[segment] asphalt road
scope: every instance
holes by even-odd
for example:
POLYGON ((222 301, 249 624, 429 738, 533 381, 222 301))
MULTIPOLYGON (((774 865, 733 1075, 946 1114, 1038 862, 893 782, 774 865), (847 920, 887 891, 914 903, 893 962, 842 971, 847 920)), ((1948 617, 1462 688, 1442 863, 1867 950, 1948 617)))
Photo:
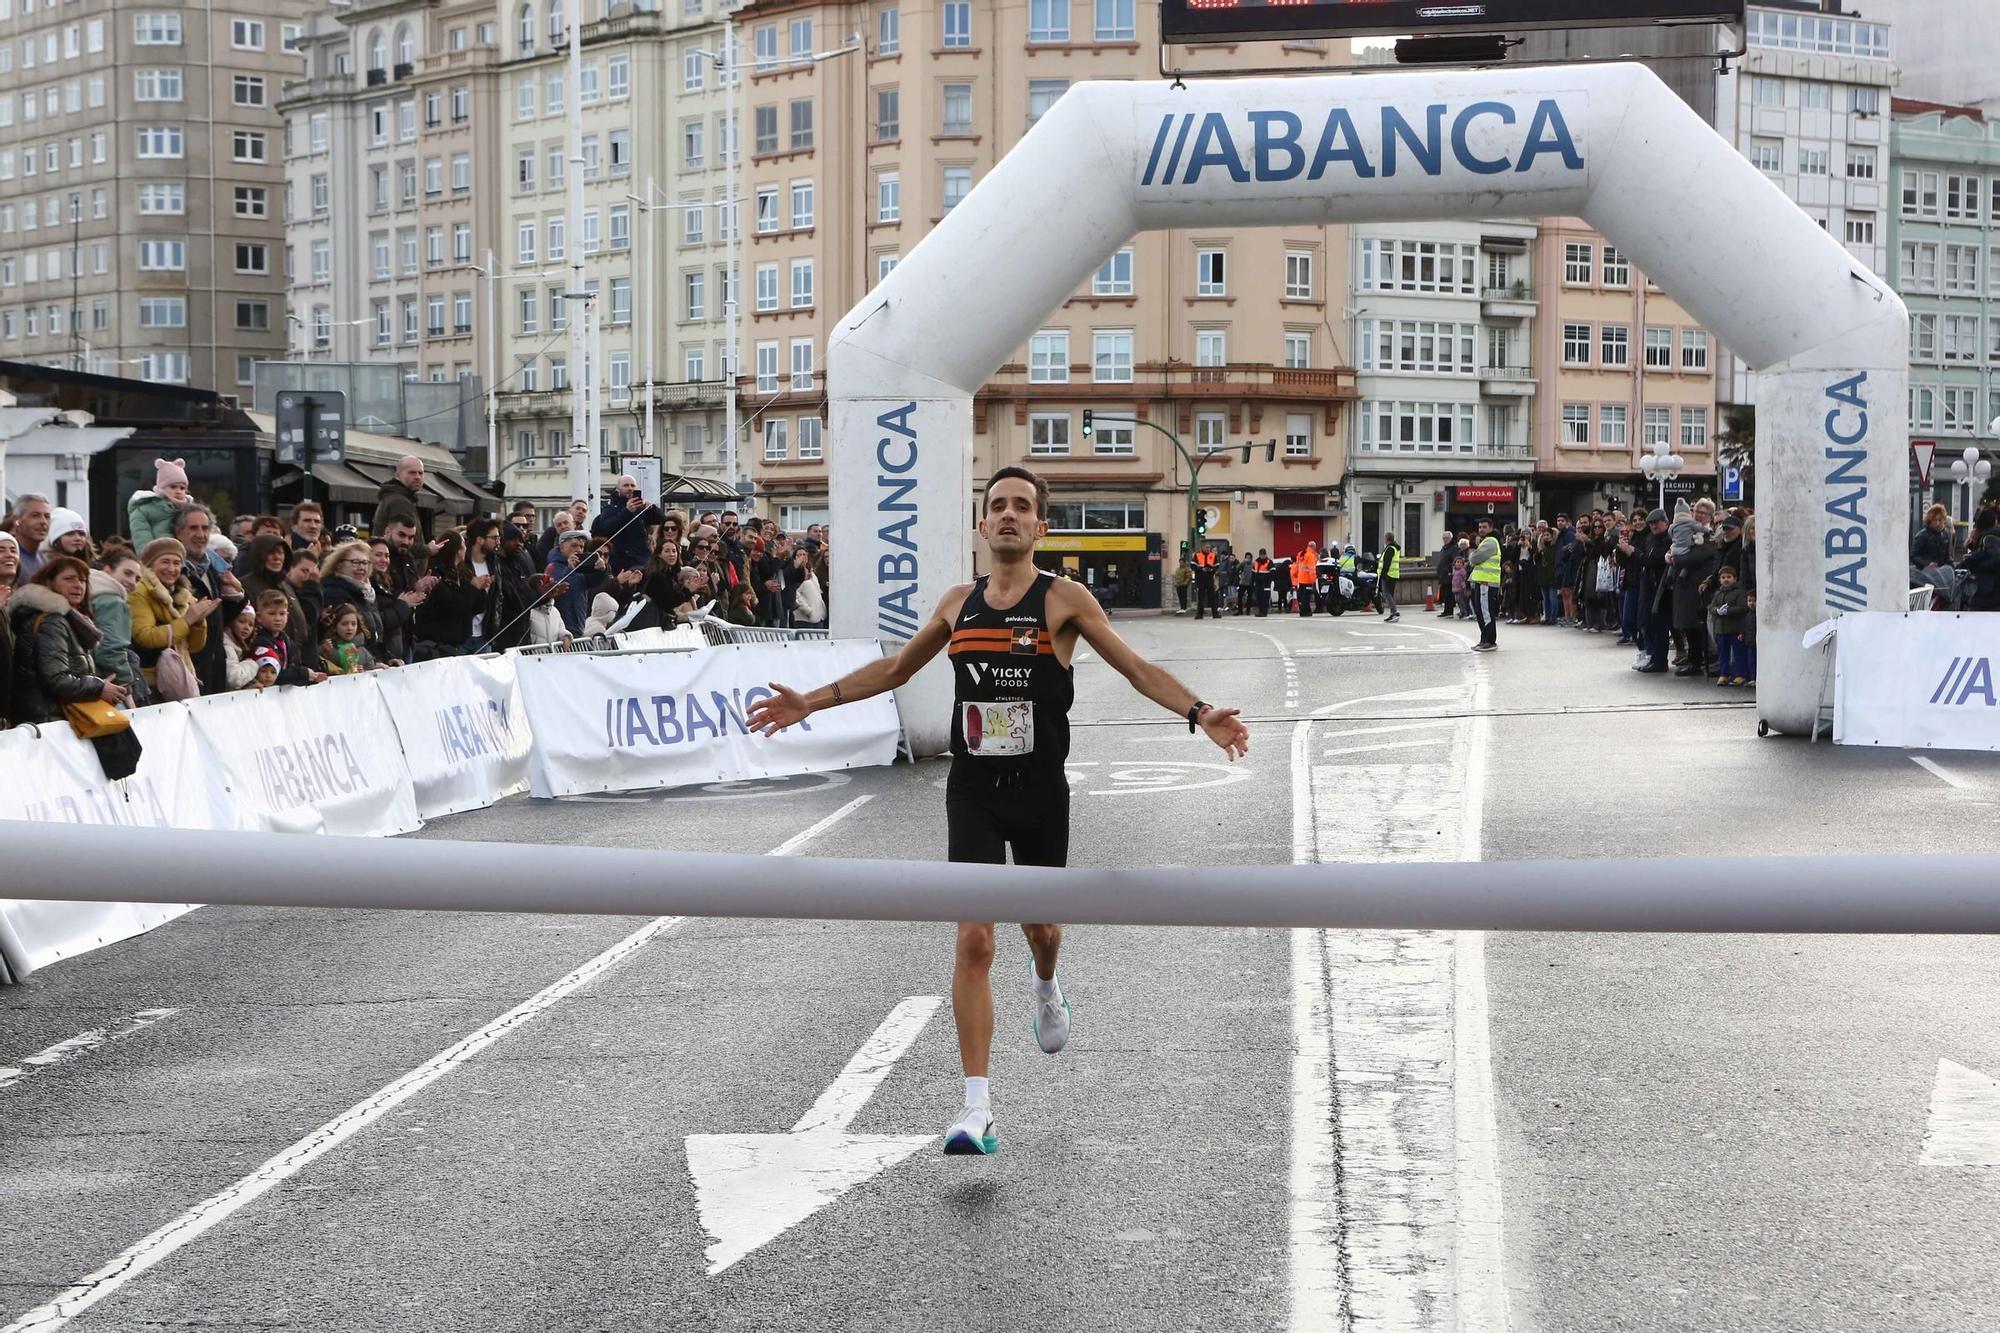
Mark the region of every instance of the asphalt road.
MULTIPOLYGON (((1029 1036, 1026 946, 1003 935, 993 1088, 1003 1150, 993 1159, 944 1158, 936 1146, 960 1096, 948 1010, 906 1000, 947 995, 950 934, 935 927, 208 910, 1 991, 0 1111, 0 1328, 402 1330, 843 1329, 1925 1330, 1985 1332, 2000 1292, 1992 1170, 1919 1164, 1939 1060, 2000 1073, 1993 944, 1982 940, 1500 936, 1323 932, 1075 930, 1063 956, 1077 1026, 1068 1052, 1044 1058, 1029 1036), (696 1186, 689 1137, 745 1166, 696 1186), (98 1028, 104 1044, 43 1066, 21 1059, 98 1028), (818 1117, 802 1172, 780 1136, 818 1117), (890 1164, 841 1176, 857 1152, 890 1164)), ((1675 855, 1692 880, 1716 854, 2000 848, 2000 759, 1849 750, 1757 737, 1741 692, 1630 673, 1628 651, 1567 630, 1503 628, 1501 654, 1468 654, 1471 627, 1409 613, 1398 627, 1368 618, 1118 622, 1140 648, 1253 720, 1253 753, 1234 767, 1089 657, 1078 664, 1074 862, 1096 866, 1675 855)), ((659 848, 664 876, 687 849, 941 858, 943 767, 928 763, 740 788, 502 806, 437 822, 421 837, 659 848)), ((217 876, 340 875, 335 842, 321 864, 216 866, 217 876)))

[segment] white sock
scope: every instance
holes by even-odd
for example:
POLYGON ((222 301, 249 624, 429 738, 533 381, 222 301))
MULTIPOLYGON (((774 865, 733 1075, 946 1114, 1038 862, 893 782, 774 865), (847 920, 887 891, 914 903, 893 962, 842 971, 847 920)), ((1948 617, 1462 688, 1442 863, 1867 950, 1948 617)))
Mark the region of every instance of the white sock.
POLYGON ((1038 998, 1045 999, 1052 999, 1058 992, 1058 983, 1054 977, 1044 979, 1037 973, 1035 977, 1035 986, 1038 998))
POLYGON ((965 1082, 965 1104, 967 1108, 988 1106, 990 1098, 988 1077, 966 1077, 965 1082))

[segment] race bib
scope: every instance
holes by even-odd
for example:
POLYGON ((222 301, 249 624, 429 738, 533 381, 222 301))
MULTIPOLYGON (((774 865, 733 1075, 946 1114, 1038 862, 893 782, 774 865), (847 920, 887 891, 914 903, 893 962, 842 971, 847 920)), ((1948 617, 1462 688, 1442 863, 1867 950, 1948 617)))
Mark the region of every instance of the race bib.
POLYGON ((1030 700, 980 703, 974 702, 963 704, 963 727, 967 752, 971 756, 988 757, 1019 756, 1034 752, 1033 705, 1030 700))

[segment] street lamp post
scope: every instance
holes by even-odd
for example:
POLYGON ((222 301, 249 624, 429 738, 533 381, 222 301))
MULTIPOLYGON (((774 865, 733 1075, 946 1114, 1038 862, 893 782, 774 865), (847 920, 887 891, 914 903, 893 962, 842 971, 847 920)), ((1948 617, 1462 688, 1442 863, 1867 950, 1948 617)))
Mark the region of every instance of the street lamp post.
POLYGON ((555 269, 526 272, 502 272, 496 268, 493 252, 490 247, 485 252, 486 264, 467 266, 480 275, 486 287, 486 305, 485 316, 487 351, 487 379, 488 475, 490 480, 506 469, 500 466, 497 436, 497 395, 500 378, 498 370, 497 313, 497 287, 501 282, 530 281, 563 275, 563 270, 555 269))
POLYGON ((1670 479, 1678 476, 1685 466, 1684 457, 1670 452, 1670 447, 1665 440, 1658 440, 1652 446, 1652 452, 1641 456, 1641 470, 1647 478, 1657 480, 1659 487, 1658 508, 1665 509, 1665 486, 1670 479))
MULTIPOLYGON (((1964 487, 1965 498, 1963 508, 1966 522, 1971 522, 1974 510, 1974 487, 1986 485, 1992 474, 1993 468, 1991 461, 1984 459, 1976 447, 1967 447, 1960 458, 1951 464, 1951 474, 1955 482, 1964 487)), ((2000 418, 1996 418, 1995 429, 2000 431, 2000 418)))

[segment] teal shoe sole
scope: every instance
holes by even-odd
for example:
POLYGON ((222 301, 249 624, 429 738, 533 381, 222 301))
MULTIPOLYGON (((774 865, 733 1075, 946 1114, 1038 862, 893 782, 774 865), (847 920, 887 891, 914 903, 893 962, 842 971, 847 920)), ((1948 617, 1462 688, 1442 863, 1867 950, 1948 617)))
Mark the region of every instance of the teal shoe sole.
POLYGON ((951 1135, 945 1142, 943 1152, 947 1155, 992 1155, 997 1153, 999 1146, 998 1132, 991 1132, 978 1139, 962 1132, 951 1135))

